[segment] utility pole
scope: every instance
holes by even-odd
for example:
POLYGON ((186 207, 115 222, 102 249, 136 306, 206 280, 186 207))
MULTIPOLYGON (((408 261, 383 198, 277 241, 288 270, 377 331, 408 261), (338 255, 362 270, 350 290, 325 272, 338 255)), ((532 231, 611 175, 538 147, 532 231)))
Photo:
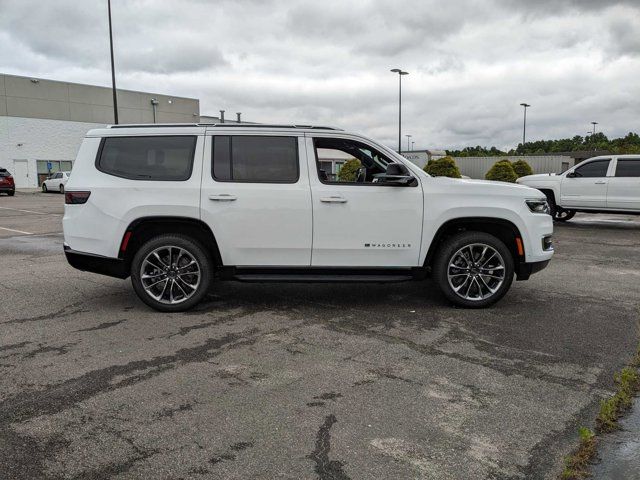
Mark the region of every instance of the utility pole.
POLYGON ((412 136, 413 135, 408 134, 404 136, 408 137, 407 138, 407 151, 411 150, 410 149, 410 140, 412 136))
POLYGON ((591 123, 593 126, 593 130, 592 134, 595 135, 596 131, 596 126, 598 123, 599 122, 592 121, 591 123))
POLYGON ((114 55, 111 14, 111 2, 112 1, 108 0, 108 17, 109 29, 110 51, 111 65, 112 87, 113 100, 114 116, 114 123, 118 125, 118 110, 117 101, 116 82, 115 78, 114 55))
POLYGON ((532 106, 526 103, 521 103, 520 105, 524 107, 524 114, 523 133, 523 141, 522 139, 523 148, 526 141, 526 114, 527 108, 532 106))
POLYGON ((395 68, 390 70, 390 71, 394 73, 398 73, 399 77, 399 95, 398 102, 399 100, 398 119, 398 154, 401 150, 401 124, 402 116, 401 112, 402 98, 402 75, 408 75, 408 72, 403 71, 399 68, 395 68))

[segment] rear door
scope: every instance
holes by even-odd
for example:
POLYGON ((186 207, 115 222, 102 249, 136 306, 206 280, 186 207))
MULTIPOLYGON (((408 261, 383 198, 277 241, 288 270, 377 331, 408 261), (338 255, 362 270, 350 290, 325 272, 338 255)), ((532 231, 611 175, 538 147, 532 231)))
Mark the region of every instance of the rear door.
POLYGON ((566 175, 562 178, 561 191, 561 200, 560 204, 562 207, 589 208, 606 208, 607 200, 607 186, 609 181, 608 172, 611 159, 607 158, 605 159, 596 159, 582 164, 570 171, 576 175, 573 177, 566 175))
POLYGON ((210 227, 216 237, 224 265, 235 266, 309 266, 311 259, 312 225, 311 197, 304 144, 304 135, 295 133, 265 132, 241 134, 234 132, 222 133, 206 136, 201 193, 201 217, 210 227))
POLYGON ((640 156, 636 158, 617 158, 615 161, 615 173, 609 180, 607 199, 607 209, 640 211, 640 156))

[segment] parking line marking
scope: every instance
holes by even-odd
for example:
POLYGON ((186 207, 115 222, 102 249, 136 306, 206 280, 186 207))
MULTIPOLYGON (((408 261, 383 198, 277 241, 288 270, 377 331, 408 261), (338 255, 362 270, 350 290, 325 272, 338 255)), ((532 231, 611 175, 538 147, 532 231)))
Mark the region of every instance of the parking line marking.
POLYGON ((17 211, 27 213, 31 213, 41 215, 56 215, 58 216, 62 214, 53 213, 39 212, 28 210, 11 208, 9 207, 0 207, 0 209, 17 211))
POLYGON ((29 232, 22 231, 20 230, 12 229, 4 227, 0 227, 0 229, 9 231, 14 232, 15 232, 27 235, 33 235, 33 233, 29 232))

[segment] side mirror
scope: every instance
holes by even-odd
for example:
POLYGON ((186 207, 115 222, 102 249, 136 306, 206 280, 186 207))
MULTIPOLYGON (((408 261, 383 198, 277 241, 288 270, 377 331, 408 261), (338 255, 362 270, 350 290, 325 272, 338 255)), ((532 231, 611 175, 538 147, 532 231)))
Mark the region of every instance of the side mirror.
POLYGON ((383 183, 390 185, 405 186, 414 186, 418 181, 412 176, 406 166, 400 163, 392 163, 387 166, 386 171, 382 178, 383 183))
POLYGON ((574 171, 567 173, 566 177, 569 178, 577 178, 579 175, 574 171))

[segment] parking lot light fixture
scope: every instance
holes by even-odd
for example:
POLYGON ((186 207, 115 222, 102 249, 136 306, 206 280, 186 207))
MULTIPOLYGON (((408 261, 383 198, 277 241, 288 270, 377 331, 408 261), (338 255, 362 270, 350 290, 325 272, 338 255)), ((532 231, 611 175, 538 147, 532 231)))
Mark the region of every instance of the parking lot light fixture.
POLYGON ((593 125, 593 129, 592 134, 595 134, 596 132, 596 126, 598 123, 599 122, 592 121, 591 124, 593 125))
POLYGON ((398 113, 398 152, 402 151, 401 150, 401 124, 402 116, 401 112, 402 98, 402 76, 407 75, 409 73, 398 68, 394 68, 394 69, 389 70, 394 73, 397 73, 399 77, 399 95, 398 100, 399 104, 398 113))
POLYGON ((526 114, 527 108, 531 106, 530 104, 524 103, 519 104, 524 107, 524 112, 523 131, 523 141, 522 139, 523 148, 526 141, 526 114))

